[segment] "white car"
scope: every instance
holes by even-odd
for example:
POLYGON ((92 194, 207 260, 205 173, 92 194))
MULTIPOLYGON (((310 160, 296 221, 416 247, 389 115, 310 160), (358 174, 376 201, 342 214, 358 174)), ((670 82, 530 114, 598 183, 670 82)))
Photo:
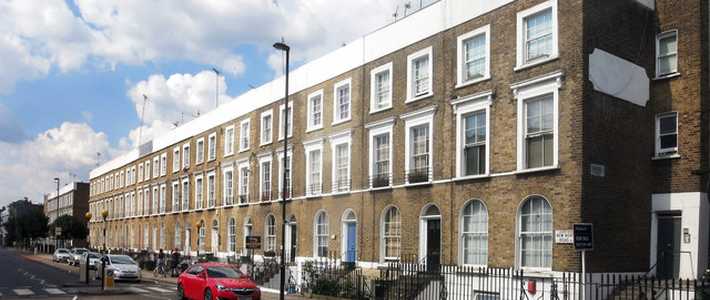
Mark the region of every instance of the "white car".
POLYGON ((89 269, 95 270, 99 268, 96 267, 101 264, 100 257, 101 259, 101 254, 93 252, 85 252, 82 256, 81 260, 84 262, 86 261, 86 257, 88 254, 89 258, 89 266, 88 264, 89 269))
POLYGON ((141 281, 142 278, 141 271, 138 265, 130 256, 124 255, 106 255, 106 267, 108 271, 113 273, 113 278, 116 280, 122 280, 141 281))
POLYGON ((65 248, 59 248, 57 249, 56 249, 53 255, 53 260, 56 262, 61 262, 70 260, 72 258, 71 254, 69 250, 65 248))
POLYGON ((88 249, 84 248, 73 248, 71 251, 71 259, 67 262, 71 265, 79 266, 84 253, 88 252, 88 249))

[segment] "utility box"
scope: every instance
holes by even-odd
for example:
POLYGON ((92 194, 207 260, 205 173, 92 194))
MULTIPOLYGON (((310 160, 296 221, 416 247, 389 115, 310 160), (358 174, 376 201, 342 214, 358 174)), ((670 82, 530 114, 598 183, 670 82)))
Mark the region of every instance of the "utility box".
POLYGON ((80 263, 80 269, 79 274, 80 272, 80 277, 79 281, 88 283, 88 276, 89 278, 88 270, 88 266, 85 260, 81 260, 80 263))
POLYGON ((107 289, 113 288, 115 287, 114 274, 112 270, 109 270, 105 268, 103 271, 104 271, 104 288, 107 289))

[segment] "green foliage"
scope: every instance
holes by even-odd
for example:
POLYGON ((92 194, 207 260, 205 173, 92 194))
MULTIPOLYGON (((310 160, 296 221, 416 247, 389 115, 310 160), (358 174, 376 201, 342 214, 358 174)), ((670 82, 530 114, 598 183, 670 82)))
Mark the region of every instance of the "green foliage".
POLYGON ((49 229, 51 233, 54 233, 56 227, 61 227, 61 232, 60 239, 85 239, 88 234, 88 229, 85 222, 78 220, 71 216, 67 215, 63 215, 56 219, 53 223, 49 225, 49 229))
POLYGON ((19 200, 7 205, 10 212, 8 220, 4 225, 8 233, 7 242, 10 243, 21 241, 27 241, 31 239, 42 237, 46 237, 48 229, 48 219, 44 214, 42 205, 35 205, 26 200, 19 200))

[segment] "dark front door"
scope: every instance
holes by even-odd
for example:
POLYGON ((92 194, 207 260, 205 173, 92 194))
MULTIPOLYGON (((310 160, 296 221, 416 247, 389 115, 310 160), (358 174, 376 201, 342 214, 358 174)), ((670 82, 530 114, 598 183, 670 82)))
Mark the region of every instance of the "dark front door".
POLYGON ((659 216, 658 220, 657 253, 657 273, 659 278, 662 279, 678 278, 679 274, 680 256, 681 221, 681 216, 659 216))
POLYGON ((439 269, 441 252, 441 232, 440 227, 441 223, 440 219, 431 219, 426 221, 427 225, 427 258, 426 262, 428 271, 436 271, 439 269))
POLYGON ((290 246, 289 244, 290 249, 289 258, 290 262, 295 262, 295 258, 297 253, 296 251, 297 245, 297 227, 295 223, 291 223, 293 224, 290 224, 290 246))

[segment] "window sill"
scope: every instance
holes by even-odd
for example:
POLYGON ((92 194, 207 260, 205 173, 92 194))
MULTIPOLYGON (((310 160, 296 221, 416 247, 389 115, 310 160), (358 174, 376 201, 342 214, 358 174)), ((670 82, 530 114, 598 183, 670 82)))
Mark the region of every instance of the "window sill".
POLYGON ((489 75, 483 77, 466 82, 461 83, 457 83, 455 87, 453 88, 458 89, 473 85, 477 83, 483 82, 487 81, 491 79, 491 76, 489 75))
POLYGON ((272 144, 272 141, 270 141, 261 143, 260 144, 259 146, 261 147, 266 146, 272 144))
POLYGON ((431 179, 427 180, 429 181, 414 183, 405 183, 404 187, 416 187, 423 186, 432 185, 433 183, 431 179))
POLYGON ((330 194, 332 196, 339 196, 351 194, 351 191, 349 190, 347 191, 335 191, 330 194))
POLYGON ((306 199, 319 198, 323 197, 323 194, 321 193, 317 193, 319 194, 309 194, 305 196, 306 199))
POLYGON ((390 184, 389 186, 373 188, 374 187, 371 187, 367 190, 372 192, 376 191, 391 190, 393 188, 390 184))
POLYGON ((520 269, 526 272, 524 273, 526 277, 545 278, 553 278, 554 274, 551 268, 529 268, 523 267, 520 269))
POLYGON ((239 153, 241 153, 249 151, 249 147, 242 149, 239 150, 239 153))
POLYGON ((223 158, 226 158, 234 155, 234 152, 230 152, 232 153, 227 153, 223 155, 223 158))
POLYGON ((425 99, 433 96, 435 94, 432 92, 428 92, 430 93, 423 94, 412 98, 406 99, 404 103, 407 104, 425 99))
POLYGON ((486 173, 487 174, 476 175, 460 176, 453 178, 453 181, 464 181, 469 180, 482 179, 491 177, 490 174, 486 173))
POLYGON ((375 114, 379 112, 381 112, 392 109, 392 104, 389 105, 391 106, 386 106, 388 107, 372 110, 370 110, 370 114, 375 114))
POLYGON ((554 170, 558 170, 561 168, 557 165, 552 165, 554 166, 543 167, 527 169, 524 169, 518 170, 514 172, 516 175, 520 174, 524 174, 531 173, 549 171, 554 170))
MULTIPOLYGON (((283 135, 282 137, 281 135, 278 139, 279 142, 283 141, 284 139, 283 135)), ((289 134, 288 138, 291 139, 293 138, 293 135, 291 134, 289 134)))
POLYGON ((334 121, 331 125, 331 126, 335 126, 341 124, 351 121, 351 117, 348 117, 348 118, 340 120, 334 121))
POLYGON ((662 75, 656 75, 653 79, 654 81, 658 81, 662 80, 671 79, 676 77, 680 77, 682 75, 678 72, 675 72, 673 73, 666 74, 662 75))
POLYGON ((665 160, 675 159, 679 159, 682 157, 677 153, 673 153, 675 154, 663 155, 655 154, 657 155, 651 158, 652 161, 665 160))
POLYGON ((517 65, 513 70, 516 72, 540 65, 557 60, 560 57, 557 55, 555 55, 548 58, 541 60, 521 65, 517 65))
POLYGON ((322 124, 320 127, 316 127, 308 128, 307 129, 305 133, 309 133, 317 131, 323 129, 323 128, 322 124))
POLYGON ((249 206, 249 203, 240 203, 236 206, 241 207, 245 207, 249 206))

